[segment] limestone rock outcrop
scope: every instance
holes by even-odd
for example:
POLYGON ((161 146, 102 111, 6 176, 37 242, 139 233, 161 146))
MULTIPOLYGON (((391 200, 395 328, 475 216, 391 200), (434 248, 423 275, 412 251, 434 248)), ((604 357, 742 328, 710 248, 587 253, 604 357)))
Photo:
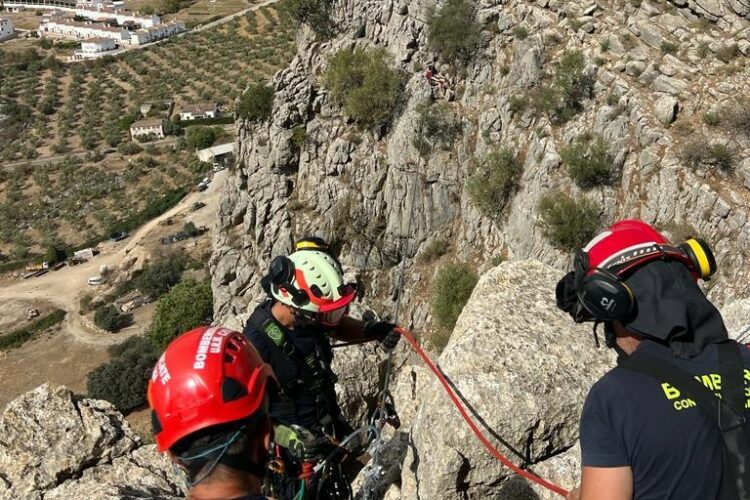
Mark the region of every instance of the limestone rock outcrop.
MULTIPOLYGON (((544 474, 568 488, 576 487, 579 462, 576 448, 580 412, 589 387, 615 363, 611 351, 595 348, 589 326, 575 325, 568 316, 554 307, 554 289, 560 273, 555 269, 535 261, 505 262, 482 276, 459 320, 447 346, 439 359, 439 365, 498 448, 515 462, 529 466, 538 474, 544 474)), ((531 489, 487 453, 465 424, 433 377, 419 379, 422 385, 416 389, 418 409, 410 424, 410 449, 402 469, 402 488, 408 488, 401 497, 414 499, 515 498, 510 492, 523 492, 531 498, 556 498, 535 486, 531 489)))
POLYGON ((240 327, 262 294, 258 283, 272 256, 290 251, 293 239, 311 233, 333 240, 346 267, 357 270, 365 304, 379 312, 391 310, 396 297, 399 262, 406 260, 406 283, 401 297, 407 325, 430 327, 429 309, 422 297, 434 270, 420 261, 430 248, 444 247, 448 259, 471 262, 482 271, 497 257, 539 260, 562 269, 571 258, 548 242, 540 223, 539 200, 553 189, 592 199, 601 206, 602 224, 623 217, 640 217, 666 230, 699 234, 714 244, 721 270, 709 293, 719 302, 750 295, 750 260, 743 249, 749 247, 746 152, 750 137, 703 124, 703 114, 733 105, 748 89, 741 62, 750 45, 742 43, 750 29, 743 0, 688 0, 634 3, 508 0, 477 3, 476 19, 483 26, 482 43, 469 65, 460 71, 437 59, 438 68, 452 81, 458 137, 425 153, 416 149, 420 105, 438 98, 424 81, 423 68, 437 58, 429 48, 426 21, 434 2, 335 0, 330 14, 339 32, 332 41, 320 41, 307 27, 299 30, 297 58, 273 78, 276 91, 272 119, 263 123, 238 122, 238 165, 221 206, 211 263, 216 319, 230 326, 240 327), (383 46, 405 79, 404 91, 392 124, 386 130, 362 130, 329 100, 321 78, 329 56, 341 48, 383 46), (488 218, 477 209, 465 187, 478 161, 500 145, 512 148, 524 158, 521 185, 500 218, 488 218), (591 98, 584 101, 582 112, 566 123, 556 123, 534 108, 534 89, 549 81, 562 54, 579 50, 595 83, 591 98), (578 188, 567 175, 559 153, 562 147, 586 132, 600 136, 609 144, 617 183, 585 191, 578 188), (705 137, 709 143, 732 141, 737 175, 727 174, 710 165, 688 167, 682 154, 684 145, 705 137), (291 141, 294 131, 305 130, 303 143, 291 141), (519 38, 513 31, 523 25, 531 35, 519 38))
POLYGON ((171 463, 151 446, 142 446, 139 438, 111 404, 74 395, 70 390, 45 384, 9 403, 0 419, 0 500, 36 500, 47 499, 64 500, 167 499, 180 498, 184 491, 184 482, 178 478, 171 463))

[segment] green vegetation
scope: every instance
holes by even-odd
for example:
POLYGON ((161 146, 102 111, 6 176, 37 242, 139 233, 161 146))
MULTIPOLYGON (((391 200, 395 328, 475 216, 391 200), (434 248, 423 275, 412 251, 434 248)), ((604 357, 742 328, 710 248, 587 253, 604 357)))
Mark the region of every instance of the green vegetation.
POLYGON ((213 298, 211 288, 208 283, 202 283, 191 280, 186 280, 176 285, 158 301, 154 318, 148 333, 149 338, 154 345, 161 349, 165 348, 171 340, 181 333, 201 325, 210 323, 213 312, 213 298))
POLYGON ((474 5, 468 0, 447 0, 440 9, 432 12, 429 16, 427 22, 429 48, 438 53, 443 60, 459 66, 465 65, 474 57, 480 43, 480 27, 474 17, 474 5))
POLYGON ((96 326, 110 332, 116 332, 123 328, 131 325, 133 320, 132 315, 126 314, 121 314, 114 305, 108 304, 97 309, 94 315, 94 322, 96 326))
POLYGON ((308 25, 318 35, 323 38, 330 38, 334 33, 334 26, 331 19, 331 12, 332 0, 289 0, 285 6, 285 10, 297 21, 308 25))
POLYGON ((534 100, 539 110, 547 114, 552 122, 561 123, 569 120, 583 109, 582 100, 590 98, 593 90, 594 80, 592 76, 585 71, 586 62, 581 52, 577 51, 568 51, 563 54, 558 63, 551 84, 542 87, 537 91, 534 100))
POLYGON ((431 294, 432 313, 436 323, 439 327, 449 331, 453 329, 460 314, 468 300, 478 280, 478 276, 472 268, 465 264, 448 264, 439 269, 432 285, 431 294))
POLYGON ((484 214, 493 217, 498 217, 518 187, 523 170, 523 160, 516 155, 512 149, 506 147, 496 149, 490 153, 478 163, 476 171, 468 181, 467 187, 470 198, 484 214))
POLYGON ((739 55, 739 47, 735 44, 724 44, 717 50, 716 55, 718 59, 725 63, 729 63, 739 55))
POLYGON ((236 111, 238 117, 246 119, 250 121, 258 122, 266 120, 271 116, 275 91, 271 86, 259 83, 253 83, 241 96, 236 111))
POLYGON ((446 240, 441 238, 433 241, 425 247, 419 258, 420 262, 425 263, 429 263, 438 259, 447 253, 451 245, 446 240))
POLYGON ((291 141, 295 148, 300 149, 304 146, 307 139, 307 135, 305 126, 300 125, 293 128, 292 133, 291 141))
POLYGON ((525 96, 512 95, 509 99, 509 109, 514 113, 521 113, 527 109, 528 103, 528 98, 525 96))
POLYGON ((529 33, 528 29, 524 26, 520 25, 514 27, 512 31, 515 37, 519 39, 520 40, 524 40, 528 37, 529 33))
POLYGON ((731 173, 734 169, 736 161, 735 154, 729 146, 723 143, 710 143, 703 137, 690 137, 683 145, 680 155, 680 159, 690 167, 695 168, 706 166, 713 166, 726 173, 731 173))
MULTIPOLYGON (((287 65, 295 51, 296 29, 291 19, 267 8, 210 29, 123 54, 75 64, 58 64, 52 54, 62 57, 63 44, 57 41, 31 51, 0 50, 0 164, 55 156, 54 162, 0 169, 0 252, 10 258, 0 260, 0 271, 21 267, 30 259, 40 255, 50 246, 66 249, 96 241, 120 225, 128 226, 144 210, 177 190, 193 188, 207 168, 197 162, 183 139, 178 142, 176 150, 156 145, 138 145, 129 140, 129 126, 142 117, 140 107, 146 104, 152 105, 148 117, 163 117, 173 101, 176 111, 190 103, 210 100, 232 111, 241 93, 255 82, 267 82, 278 69, 287 65), (10 256, 15 248, 26 248, 28 255, 16 258, 10 256), (71 156, 88 151, 86 156, 71 156)), ((171 126, 172 134, 179 129, 171 126)))
POLYGON ((146 404, 146 388, 154 366, 158 358, 157 351, 147 338, 137 336, 109 349, 112 359, 89 373, 87 381, 87 392, 89 397, 110 401, 120 412, 129 412, 146 404))
POLYGON ((733 102, 730 106, 724 107, 721 111, 720 116, 717 115, 717 120, 721 126, 733 133, 738 133, 750 137, 750 100, 746 97, 740 97, 733 102))
POLYGON ((0 351, 19 347, 32 338, 37 333, 47 330, 62 321, 66 315, 65 311, 58 309, 34 321, 29 325, 13 331, 4 335, 0 336, 0 351))
POLYGON ((663 53, 668 54, 673 54, 677 52, 678 48, 677 44, 674 43, 666 40, 665 40, 661 42, 660 48, 663 53))
POLYGON ((600 208, 592 201, 586 198, 576 199, 560 191, 554 191, 542 197, 538 207, 542 220, 543 231, 555 247, 568 251, 575 251, 581 248, 593 237, 600 226, 600 208))
POLYGON ((582 134, 572 143, 562 148, 560 155, 563 162, 567 166, 569 175, 579 187, 586 189, 611 183, 613 179, 613 158, 608 149, 607 143, 601 137, 589 134, 582 134))
POLYGON ((353 118, 361 125, 367 128, 382 127, 390 122, 396 108, 403 81, 402 76, 387 61, 387 52, 383 49, 371 49, 367 50, 358 48, 353 50, 345 49, 339 51, 330 58, 324 77, 324 83, 333 102, 343 107, 345 113, 353 118))
POLYGON ((430 147, 438 144, 442 145, 449 150, 457 136, 461 133, 462 129, 459 117, 455 113, 450 103, 443 101, 439 102, 434 102, 422 103, 417 106, 418 122, 415 128, 415 135, 413 138, 413 145, 424 155, 428 154, 430 147))
POLYGON ((192 149, 204 149, 213 145, 217 138, 216 132, 213 128, 204 126, 197 126, 195 127, 191 127, 187 129, 185 141, 188 147, 192 149))
POLYGON ((713 111, 709 111, 703 114, 703 121, 706 125, 713 126, 718 126, 721 122, 721 117, 720 113, 713 111))

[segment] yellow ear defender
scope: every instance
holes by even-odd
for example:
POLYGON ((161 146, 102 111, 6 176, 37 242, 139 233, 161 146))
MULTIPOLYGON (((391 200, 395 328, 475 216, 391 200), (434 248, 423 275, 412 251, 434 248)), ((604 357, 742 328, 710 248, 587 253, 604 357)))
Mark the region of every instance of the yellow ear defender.
POLYGON ((689 259, 695 272, 701 279, 708 280, 717 270, 717 264, 712 249, 703 239, 697 238, 690 238, 684 243, 677 246, 689 259))

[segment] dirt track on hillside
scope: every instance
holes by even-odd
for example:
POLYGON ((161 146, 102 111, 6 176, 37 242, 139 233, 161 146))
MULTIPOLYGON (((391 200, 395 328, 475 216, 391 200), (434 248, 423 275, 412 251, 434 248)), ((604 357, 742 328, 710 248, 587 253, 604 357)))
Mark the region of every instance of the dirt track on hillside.
MULTIPOLYGON (((64 385, 79 393, 85 393, 87 374, 108 359, 108 347, 142 331, 144 325, 135 325, 114 334, 102 331, 91 324, 90 319, 79 315, 79 302, 82 292, 95 289, 87 284, 88 277, 97 275, 102 264, 115 269, 126 259, 149 257, 149 249, 159 247, 158 236, 165 229, 158 225, 161 220, 183 213, 197 226, 213 224, 223 191, 223 184, 227 176, 226 171, 215 176, 210 188, 202 193, 191 193, 174 208, 138 229, 131 237, 118 244, 102 244, 102 252, 87 263, 50 272, 40 277, 27 279, 4 279, 0 284, 0 312, 3 316, 2 331, 9 331, 26 323, 26 314, 29 308, 36 307, 43 313, 57 307, 68 312, 64 321, 49 331, 32 339, 19 348, 0 352, 0 411, 15 397, 46 382, 64 385), (190 214, 189 207, 196 201, 206 202, 206 207, 190 214)), ((138 310, 135 314, 144 313, 152 304, 138 310)))

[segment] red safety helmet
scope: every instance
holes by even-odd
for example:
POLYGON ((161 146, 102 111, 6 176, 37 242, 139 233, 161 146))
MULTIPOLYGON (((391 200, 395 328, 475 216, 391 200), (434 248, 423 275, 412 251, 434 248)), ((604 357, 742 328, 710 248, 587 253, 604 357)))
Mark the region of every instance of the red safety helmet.
MULTIPOLYGON (((592 320, 606 321, 626 319, 633 310, 635 303, 635 298, 631 290, 623 280, 629 272, 653 260, 676 260, 686 265, 696 279, 700 278, 707 279, 716 271, 716 262, 710 247, 704 240, 690 238, 687 242, 674 246, 669 243, 665 237, 651 226, 640 220, 624 220, 614 224, 596 237, 577 254, 574 266, 577 296, 592 320)), ((586 319, 580 310, 578 315, 581 320, 586 319)))
POLYGON ((265 400, 267 383, 270 378, 275 381, 272 369, 261 357, 243 334, 220 327, 209 327, 203 326, 185 333, 171 342, 156 364, 148 388, 148 398, 157 446, 160 451, 166 451, 184 437, 206 428, 247 418, 261 410, 265 400))

